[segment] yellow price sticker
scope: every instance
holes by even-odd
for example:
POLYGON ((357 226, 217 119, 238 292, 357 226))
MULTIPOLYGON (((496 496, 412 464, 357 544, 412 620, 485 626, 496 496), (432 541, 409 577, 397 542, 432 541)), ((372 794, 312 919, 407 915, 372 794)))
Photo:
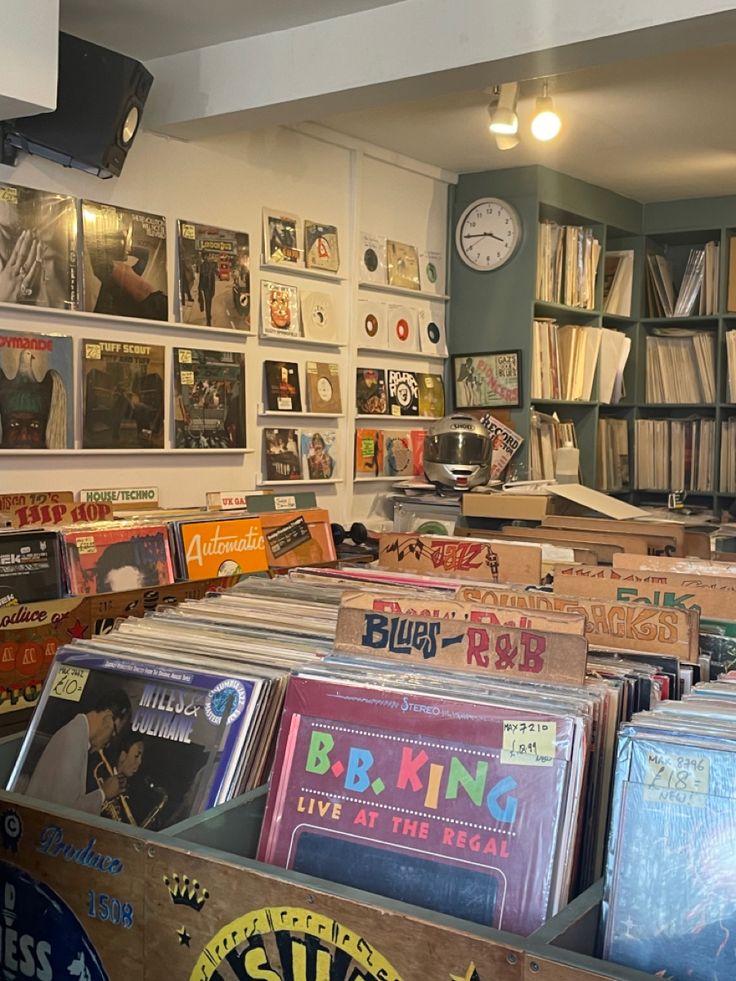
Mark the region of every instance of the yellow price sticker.
POLYGON ((501 756, 501 762, 515 765, 538 766, 552 766, 555 758, 557 734, 557 725, 555 721, 533 720, 512 720, 503 722, 503 736, 501 756))
POLYGON ((89 673, 89 669, 67 665, 60 665, 55 675, 50 692, 50 696, 75 702, 79 702, 84 690, 89 673))
POLYGON ((660 752, 648 751, 644 777, 644 801, 660 803, 681 804, 689 806, 705 807, 705 797, 710 791, 710 762, 707 757, 686 753, 678 753, 664 754, 660 752))
POLYGON ((77 549, 80 554, 96 554, 97 548, 94 536, 81 536, 76 540, 77 549))

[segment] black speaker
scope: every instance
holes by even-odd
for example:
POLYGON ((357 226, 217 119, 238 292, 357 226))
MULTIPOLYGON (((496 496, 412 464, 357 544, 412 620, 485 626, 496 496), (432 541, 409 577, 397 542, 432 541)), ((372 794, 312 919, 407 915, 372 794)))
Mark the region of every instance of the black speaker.
POLYGON ((59 36, 59 56, 57 108, 54 112, 20 118, 5 124, 6 139, 13 147, 104 178, 119 176, 139 125, 143 109, 154 78, 139 61, 62 32, 59 36))

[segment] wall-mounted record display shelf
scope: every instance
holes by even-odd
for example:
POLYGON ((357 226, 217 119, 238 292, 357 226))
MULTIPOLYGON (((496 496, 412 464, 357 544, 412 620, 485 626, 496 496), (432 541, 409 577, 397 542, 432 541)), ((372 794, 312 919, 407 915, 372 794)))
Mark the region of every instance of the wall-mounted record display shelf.
POLYGON ((381 348, 362 346, 358 346, 357 351, 361 356, 368 355, 381 354, 416 360, 422 360, 443 362, 447 359, 441 355, 413 351, 391 350, 387 348, 381 348))
POLYGON ((357 420, 380 420, 384 421, 388 420, 405 423, 410 423, 420 421, 436 421, 442 418, 441 416, 409 416, 405 415, 401 416, 385 414, 386 415, 372 414, 356 414, 354 418, 357 420))
POLYGON ((360 476, 353 477, 353 483, 392 482, 410 479, 405 475, 382 475, 360 476))
POLYGON ((326 348, 339 349, 346 347, 346 343, 342 341, 326 341, 294 336, 281 336, 259 334, 259 341, 263 343, 271 343, 288 346, 292 344, 326 348))
POLYGON ((324 485, 326 486, 340 484, 344 482, 342 478, 315 479, 273 480, 267 480, 261 479, 260 473, 256 482, 258 487, 273 486, 300 486, 309 485, 313 486, 324 485))
POLYGON ((261 271, 286 275, 293 275, 320 280, 341 283, 346 281, 346 277, 342 276, 338 273, 333 273, 327 270, 309 268, 288 263, 270 263, 263 260, 262 258, 260 264, 261 271))
POLYGON ((306 411, 302 412, 290 411, 268 410, 262 403, 258 405, 258 417, 267 418, 271 417, 284 419, 292 418, 337 419, 341 419, 345 418, 345 413, 313 412, 306 411))
POLYGON ((414 298, 434 302, 445 302, 449 300, 449 295, 430 292, 402 287, 397 287, 382 283, 360 282, 357 287, 361 290, 386 293, 401 296, 414 298))

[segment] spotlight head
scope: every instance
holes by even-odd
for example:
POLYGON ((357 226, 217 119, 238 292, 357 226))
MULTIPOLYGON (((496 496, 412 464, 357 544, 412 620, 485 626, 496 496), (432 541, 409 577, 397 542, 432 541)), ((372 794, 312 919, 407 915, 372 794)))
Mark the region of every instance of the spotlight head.
POLYGON ((495 133, 495 139, 497 148, 502 151, 513 149, 520 143, 519 138, 517 134, 505 134, 495 133))
POLYGON ((514 135, 518 130, 518 120, 516 109, 519 88, 518 83, 505 83, 499 87, 498 101, 489 106, 490 123, 489 128, 492 133, 497 134, 514 135))
POLYGON ((548 94, 548 85, 545 81, 542 96, 537 98, 536 102, 535 115, 531 124, 532 135, 538 140, 544 142, 554 139, 559 134, 561 127, 561 120, 554 108, 553 100, 548 94))

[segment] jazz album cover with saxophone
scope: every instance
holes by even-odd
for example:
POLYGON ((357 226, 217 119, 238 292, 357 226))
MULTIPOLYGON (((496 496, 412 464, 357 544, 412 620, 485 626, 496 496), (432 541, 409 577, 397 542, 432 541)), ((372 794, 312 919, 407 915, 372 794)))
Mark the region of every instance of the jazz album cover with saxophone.
POLYGON ((161 830, 227 799, 239 791, 244 769, 243 754, 264 683, 245 674, 226 675, 197 670, 179 662, 85 652, 76 647, 58 650, 8 786, 13 791, 132 825, 161 830))

